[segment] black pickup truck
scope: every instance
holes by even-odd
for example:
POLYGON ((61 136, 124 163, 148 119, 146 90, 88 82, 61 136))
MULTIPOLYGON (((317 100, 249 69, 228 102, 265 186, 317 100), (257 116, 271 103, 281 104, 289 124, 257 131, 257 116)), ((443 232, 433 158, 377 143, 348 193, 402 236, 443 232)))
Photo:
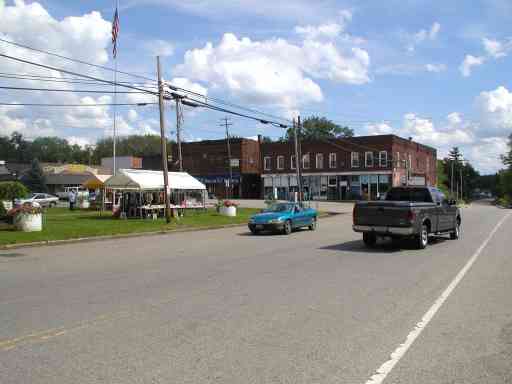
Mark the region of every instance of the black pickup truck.
POLYGON ((353 216, 353 231, 362 232, 364 243, 368 246, 374 246, 378 236, 396 238, 409 237, 413 238, 418 249, 424 249, 428 244, 428 235, 449 234, 451 239, 458 239, 460 235, 461 215, 459 210, 454 201, 447 200, 444 194, 436 188, 430 187, 396 187, 390 189, 383 200, 358 202, 354 205, 353 216))

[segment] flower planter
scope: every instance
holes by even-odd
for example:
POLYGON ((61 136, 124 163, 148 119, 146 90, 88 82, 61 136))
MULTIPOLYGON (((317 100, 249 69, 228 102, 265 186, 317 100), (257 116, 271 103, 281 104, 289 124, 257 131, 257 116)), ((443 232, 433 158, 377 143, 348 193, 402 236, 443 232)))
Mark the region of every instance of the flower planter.
POLYGON ((231 206, 227 207, 224 206, 220 207, 219 212, 221 215, 231 217, 236 217, 237 211, 236 213, 236 208, 235 206, 231 206))
POLYGON ((17 230, 25 232, 29 232, 42 231, 42 214, 40 213, 36 214, 20 213, 15 216, 14 223, 17 230))

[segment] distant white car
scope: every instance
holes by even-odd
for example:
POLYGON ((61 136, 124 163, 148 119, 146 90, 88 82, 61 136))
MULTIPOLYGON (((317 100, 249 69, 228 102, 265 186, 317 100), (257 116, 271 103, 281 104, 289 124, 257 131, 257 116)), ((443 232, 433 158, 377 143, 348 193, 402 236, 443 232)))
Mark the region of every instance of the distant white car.
POLYGON ((42 207, 55 207, 59 201, 59 197, 44 193, 34 193, 27 199, 18 199, 14 202, 17 204, 22 204, 28 202, 35 203, 33 202, 37 203, 42 207))

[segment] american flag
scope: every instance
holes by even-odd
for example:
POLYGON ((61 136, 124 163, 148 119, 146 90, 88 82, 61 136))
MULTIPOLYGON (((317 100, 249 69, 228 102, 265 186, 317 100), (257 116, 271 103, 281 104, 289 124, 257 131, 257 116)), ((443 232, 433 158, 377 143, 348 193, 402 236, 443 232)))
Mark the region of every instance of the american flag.
POLYGON ((113 53, 113 57, 116 58, 117 52, 117 40, 119 32, 119 21, 118 10, 116 6, 114 17, 112 24, 112 35, 113 53))

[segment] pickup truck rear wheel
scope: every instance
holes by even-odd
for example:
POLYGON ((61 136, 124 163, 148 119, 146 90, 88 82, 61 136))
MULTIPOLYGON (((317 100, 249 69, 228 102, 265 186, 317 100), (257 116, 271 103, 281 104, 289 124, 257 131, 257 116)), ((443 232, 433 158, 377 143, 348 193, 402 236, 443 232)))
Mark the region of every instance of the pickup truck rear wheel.
POLYGON ((317 221, 316 216, 314 219, 313 217, 311 224, 309 226, 309 230, 313 231, 316 230, 317 226, 317 221))
POLYGON ((420 233, 416 238, 416 245, 418 249, 424 249, 427 247, 428 243, 428 228, 426 225, 422 225, 422 227, 420 233))
POLYGON ((363 235, 363 242, 364 242, 366 246, 371 247, 375 246, 377 239, 375 233, 368 232, 364 232, 363 235))

